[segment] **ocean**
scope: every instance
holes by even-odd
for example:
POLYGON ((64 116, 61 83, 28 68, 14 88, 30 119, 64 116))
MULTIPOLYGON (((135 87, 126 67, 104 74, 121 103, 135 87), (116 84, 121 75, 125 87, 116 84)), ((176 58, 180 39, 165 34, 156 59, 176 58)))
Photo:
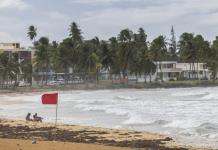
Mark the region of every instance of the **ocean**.
MULTIPOLYGON (((118 129, 126 129, 164 134, 171 136, 181 143, 197 146, 210 147, 218 148, 218 87, 202 87, 197 88, 183 88, 161 89, 130 89, 108 90, 86 91, 63 91, 59 92, 58 119, 59 123, 75 124, 118 129)), ((45 122, 54 122, 55 118, 55 106, 42 105, 40 98, 42 93, 32 93, 28 94, 10 94, 0 95, 0 118, 19 119, 25 119, 26 114, 29 112, 33 114, 38 112, 38 115, 43 117, 45 122)))

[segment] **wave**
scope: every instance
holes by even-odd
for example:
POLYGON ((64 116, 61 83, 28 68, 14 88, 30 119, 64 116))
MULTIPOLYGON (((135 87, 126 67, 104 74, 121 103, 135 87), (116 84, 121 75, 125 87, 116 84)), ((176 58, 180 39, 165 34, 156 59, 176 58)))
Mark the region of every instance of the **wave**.
POLYGON ((128 115, 128 111, 123 109, 117 108, 107 108, 109 109, 105 110, 106 113, 111 114, 120 115, 118 116, 128 115))
POLYGON ((174 93, 170 95, 172 96, 182 97, 187 96, 205 96, 209 94, 208 92, 202 92, 198 91, 200 92, 188 92, 178 93, 174 93))
POLYGON ((217 139, 218 137, 218 124, 208 123, 204 123, 194 129, 195 132, 197 136, 205 137, 208 138, 213 139, 217 139))
POLYGON ((218 98, 218 94, 211 93, 202 97, 203 100, 217 100, 218 98))
POLYGON ((157 120, 153 122, 148 125, 165 125, 170 123, 170 121, 164 120, 157 120))
POLYGON ((184 129, 191 128, 196 126, 196 122, 195 122, 192 120, 173 120, 173 121, 168 123, 164 125, 165 127, 174 128, 179 128, 184 129))
POLYGON ((127 96, 116 96, 117 99, 124 100, 137 100, 138 98, 137 97, 127 96))
POLYGON ((208 123, 204 123, 202 124, 196 128, 196 131, 201 132, 218 132, 218 124, 208 123))
POLYGON ((125 125, 146 125, 150 123, 152 121, 147 118, 144 118, 140 115, 136 113, 129 113, 128 115, 128 119, 122 123, 125 125))
POLYGON ((82 109, 82 111, 102 111, 108 114, 114 114, 119 116, 128 115, 128 110, 127 110, 120 108, 115 108, 111 105, 97 105, 83 104, 79 104, 74 106, 77 107, 75 108, 82 109))

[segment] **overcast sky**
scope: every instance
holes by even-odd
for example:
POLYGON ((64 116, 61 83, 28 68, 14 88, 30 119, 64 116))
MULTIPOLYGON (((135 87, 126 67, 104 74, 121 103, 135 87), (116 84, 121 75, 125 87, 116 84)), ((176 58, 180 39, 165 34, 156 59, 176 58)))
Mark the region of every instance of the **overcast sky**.
POLYGON ((52 40, 61 41, 64 37, 68 36, 68 32, 69 24, 74 21, 78 23, 83 32, 83 36, 87 39, 93 38, 95 36, 105 40, 112 36, 116 36, 121 29, 129 28, 135 32, 136 32, 139 27, 143 27, 147 32, 149 40, 151 40, 161 34, 162 35, 169 36, 171 27, 173 24, 178 39, 180 34, 184 32, 192 32, 196 34, 203 34, 206 39, 213 40, 218 33, 218 0, 0 0, 0 42, 19 41, 23 46, 31 45, 26 35, 28 26, 33 24, 37 27, 39 36, 47 36, 52 40))

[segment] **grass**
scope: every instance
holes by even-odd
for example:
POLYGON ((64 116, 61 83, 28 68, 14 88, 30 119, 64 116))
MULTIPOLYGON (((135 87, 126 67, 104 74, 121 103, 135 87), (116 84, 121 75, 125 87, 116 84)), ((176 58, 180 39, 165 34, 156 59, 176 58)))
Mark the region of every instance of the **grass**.
POLYGON ((195 87, 209 87, 218 86, 218 81, 212 82, 214 81, 198 80, 188 80, 184 81, 171 81, 160 83, 161 82, 143 83, 137 83, 134 81, 129 81, 127 85, 127 83, 123 84, 113 83, 110 81, 100 81, 98 85, 94 84, 96 83, 77 84, 71 85, 51 86, 43 86, 23 87, 19 87, 15 89, 12 89, 0 90, 1 93, 16 92, 37 92, 54 91, 61 90, 59 91, 70 90, 90 90, 109 89, 126 89, 124 88, 133 89, 140 89, 159 88, 176 88, 195 87))

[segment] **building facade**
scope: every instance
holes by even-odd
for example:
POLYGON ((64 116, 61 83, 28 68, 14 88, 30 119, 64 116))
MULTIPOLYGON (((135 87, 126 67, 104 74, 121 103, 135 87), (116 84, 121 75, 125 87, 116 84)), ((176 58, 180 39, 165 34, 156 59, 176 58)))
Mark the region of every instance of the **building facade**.
MULTIPOLYGON (((157 65, 156 72, 152 75, 151 80, 154 81, 168 81, 185 80, 209 80, 211 77, 211 73, 207 67, 208 66, 204 63, 182 63, 175 61, 165 61, 161 62, 153 62, 157 65)), ((143 76, 138 79, 139 82, 143 82, 145 81, 143 76)))
POLYGON ((27 49, 20 47, 20 43, 0 43, 0 52, 4 52, 9 54, 13 53, 17 53, 18 54, 18 58, 19 62, 25 61, 27 62, 31 62, 32 58, 31 51, 30 49, 27 49))

